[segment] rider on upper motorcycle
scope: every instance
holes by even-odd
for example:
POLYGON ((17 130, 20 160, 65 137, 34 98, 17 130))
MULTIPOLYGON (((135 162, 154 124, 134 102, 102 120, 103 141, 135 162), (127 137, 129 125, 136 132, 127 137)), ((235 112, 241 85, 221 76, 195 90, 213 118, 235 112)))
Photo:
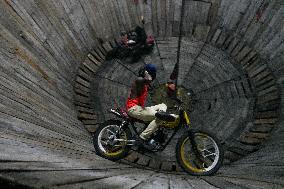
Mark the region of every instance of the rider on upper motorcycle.
POLYGON ((148 94, 149 84, 155 79, 157 70, 156 71, 156 66, 153 64, 147 64, 144 68, 139 71, 139 76, 135 81, 132 86, 130 94, 127 100, 126 107, 129 116, 141 120, 145 122, 150 122, 150 123, 146 129, 140 134, 140 142, 145 144, 149 138, 158 128, 159 122, 160 120, 155 117, 155 115, 158 111, 162 111, 166 112, 167 108, 167 107, 164 103, 149 107, 145 107, 145 102, 148 94))
POLYGON ((137 25, 134 30, 127 32, 123 31, 120 35, 120 39, 119 39, 117 44, 112 50, 108 52, 106 56, 106 60, 110 60, 114 58, 123 59, 129 57, 131 57, 131 61, 129 61, 133 63, 136 62, 140 59, 142 55, 150 53, 152 51, 154 44, 154 37, 150 35, 148 37, 147 35, 143 25, 144 25, 144 19, 142 16, 141 21, 142 21, 142 25, 137 25))

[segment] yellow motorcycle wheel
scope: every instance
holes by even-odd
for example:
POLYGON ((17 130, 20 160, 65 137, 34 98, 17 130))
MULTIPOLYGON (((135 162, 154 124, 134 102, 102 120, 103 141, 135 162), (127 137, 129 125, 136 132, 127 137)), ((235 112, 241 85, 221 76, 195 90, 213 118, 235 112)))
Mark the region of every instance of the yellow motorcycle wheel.
POLYGON ((130 149, 126 141, 130 139, 130 135, 128 130, 124 130, 119 133, 121 134, 116 134, 119 129, 119 125, 121 124, 121 121, 115 120, 109 120, 105 122, 96 130, 96 131, 94 135, 94 146, 97 153, 99 155, 110 160, 118 160, 124 158, 128 153, 130 149), (117 141, 118 138, 121 141, 117 141))
POLYGON ((208 132, 199 131, 194 133, 194 138, 196 145, 196 151, 192 144, 192 140, 188 134, 184 134, 178 141, 176 151, 177 161, 182 168, 184 170, 188 173, 192 175, 211 175, 217 172, 220 167, 221 167, 223 159, 224 153, 222 148, 220 144, 216 138, 212 134, 208 134, 208 132))

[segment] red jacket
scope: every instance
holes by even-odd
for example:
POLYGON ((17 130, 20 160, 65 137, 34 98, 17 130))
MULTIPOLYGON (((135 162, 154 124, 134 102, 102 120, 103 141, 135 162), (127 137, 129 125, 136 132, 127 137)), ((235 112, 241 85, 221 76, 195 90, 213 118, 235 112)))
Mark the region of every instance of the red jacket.
POLYGON ((129 96, 127 100, 126 107, 127 111, 128 110, 132 107, 138 105, 144 107, 148 92, 148 85, 143 78, 138 78, 132 86, 130 95, 129 96))

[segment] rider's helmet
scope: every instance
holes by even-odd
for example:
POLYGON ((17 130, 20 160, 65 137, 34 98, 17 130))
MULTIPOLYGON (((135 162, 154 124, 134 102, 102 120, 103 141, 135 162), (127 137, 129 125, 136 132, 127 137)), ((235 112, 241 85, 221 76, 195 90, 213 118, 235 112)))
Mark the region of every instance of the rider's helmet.
POLYGON ((127 35, 127 32, 125 31, 121 31, 120 35, 121 37, 127 35))
POLYGON ((129 32, 128 36, 129 40, 137 41, 137 33, 134 31, 130 31, 132 32, 129 32))
POLYGON ((152 78, 153 81, 156 77, 156 74, 157 70, 155 65, 153 64, 147 64, 145 67, 145 71, 147 71, 152 78))

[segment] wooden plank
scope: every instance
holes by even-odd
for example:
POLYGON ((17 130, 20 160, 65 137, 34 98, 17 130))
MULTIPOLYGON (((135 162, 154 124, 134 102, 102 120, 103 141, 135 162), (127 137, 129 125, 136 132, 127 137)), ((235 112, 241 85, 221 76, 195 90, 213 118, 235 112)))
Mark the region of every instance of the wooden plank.
POLYGON ((172 36, 172 31, 173 21, 174 17, 173 19, 174 13, 174 4, 173 0, 166 0, 166 27, 165 32, 166 30, 165 36, 169 36, 168 37, 172 36))
POLYGON ((216 42, 218 39, 222 31, 223 30, 217 29, 215 32, 215 33, 212 39, 211 40, 211 41, 213 44, 216 43, 216 42))
POLYGON ((130 25, 130 30, 134 28, 138 23, 139 21, 138 22, 138 17, 135 10, 136 10, 136 8, 137 4, 133 1, 126 1, 128 0, 125 1, 126 7, 130 21, 129 23, 130 25))
POLYGON ((260 103, 255 107, 256 111, 260 112, 267 111, 271 111, 269 110, 276 111, 280 108, 279 100, 274 100, 269 102, 260 103))
MULTIPOLYGON (((254 81, 256 89, 257 88, 261 88, 261 86, 267 83, 271 82, 275 82, 275 80, 273 76, 271 75, 273 74, 270 74, 260 80, 256 81, 254 81)), ((266 74, 269 73, 268 71, 266 74)))
POLYGON ((161 161, 157 160, 159 159, 153 158, 150 160, 149 167, 152 168, 153 168, 157 170, 161 168, 161 161))
POLYGON ((154 36, 158 36, 158 17, 157 8, 158 10, 157 5, 158 1, 152 1, 148 2, 151 3, 152 17, 152 24, 153 32, 154 36))
POLYGON ((41 42, 44 42, 46 39, 47 38, 43 31, 42 31, 36 22, 31 17, 28 13, 26 9, 18 2, 14 3, 16 2, 9 1, 9 5, 13 7, 13 9, 23 18, 27 18, 25 19, 29 20, 29 23, 33 29, 34 32, 37 36, 40 41, 41 39, 41 42))
POLYGON ((152 8, 152 1, 151 1, 147 2, 147 3, 143 5, 144 11, 143 13, 144 17, 145 25, 144 23, 144 28, 147 34, 150 35, 154 35, 153 29, 153 25, 152 22, 153 24, 152 15, 153 15, 152 8))
POLYGON ((94 50, 98 53, 99 53, 100 57, 104 60, 104 58, 107 53, 107 52, 102 46, 102 44, 96 46, 98 47, 94 50))
MULTIPOLYGON (((85 97, 89 97, 90 96, 90 92, 88 88, 87 91, 87 92, 80 89, 76 87, 74 89, 75 93, 85 97)), ((81 85, 80 85, 80 86, 84 87, 81 85)))
POLYGON ((83 120, 81 121, 85 124, 83 125, 98 125, 98 123, 96 119, 85 119, 87 120, 83 120))
POLYGON ((107 52, 113 49, 112 48, 110 45, 108 41, 104 43, 103 42, 102 46, 105 50, 107 52))
MULTIPOLYGON (((27 96, 25 100, 28 102, 27 100, 29 99, 33 101, 34 105, 36 105, 36 102, 42 102, 37 104, 39 105, 44 104, 51 105, 55 105, 53 110, 60 108, 61 110, 64 106, 64 101, 61 101, 61 102, 56 99, 56 95, 47 93, 44 93, 46 92, 39 89, 38 89, 37 85, 30 86, 26 86, 25 84, 29 84, 23 81, 23 79, 20 79, 19 82, 15 80, 14 81, 14 77, 11 73, 9 76, 5 74, 2 72, 0 72, 0 77, 2 85, 7 89, 5 90, 9 90, 13 91, 15 95, 17 94, 21 96, 27 96), (17 86, 16 88, 12 86, 17 86), (29 97, 33 96, 33 98, 29 97), (26 92, 29 91, 31 92, 26 92)), ((67 111, 69 110, 65 109, 63 110, 67 111)), ((15 99, 19 98, 20 97, 16 97, 15 99)))
POLYGON ((250 131, 255 132, 266 133, 271 132, 274 126, 270 124, 254 124, 254 125, 251 129, 250 127, 250 131))
POLYGON ((88 132, 93 133, 95 132, 99 125, 97 124, 95 125, 84 125, 84 126, 87 130, 88 132))
POLYGON ((80 93, 87 94, 89 95, 90 93, 90 89, 76 82, 74 85, 75 91, 76 92, 80 93))
POLYGON ((165 37, 166 33, 166 5, 166 1, 164 0, 158 0, 157 3, 157 7, 158 23, 158 36, 163 37, 165 37))
POLYGON ((161 166, 161 170, 168 171, 173 171, 173 164, 175 167, 175 163, 164 161, 163 161, 161 166))
POLYGON ((234 39, 234 34, 233 36, 230 32, 228 35, 228 36, 224 42, 222 49, 225 50, 227 50, 230 44, 234 39))
POLYGON ((49 108, 45 107, 45 109, 39 109, 42 111, 36 110, 39 108, 35 106, 29 106, 32 108, 26 109, 29 105, 24 102, 24 101, 17 98, 15 98, 14 102, 11 98, 11 94, 10 93, 9 98, 3 97, 5 96, 0 96, 1 100, 2 108, 4 104, 5 109, 2 110, 2 112, 34 124, 43 127, 53 130, 54 129, 54 125, 59 125, 62 127, 57 127, 57 131, 60 132, 68 128, 71 132, 71 125, 74 126, 74 130, 76 127, 76 122, 72 118, 71 116, 67 114, 66 116, 60 115, 60 113, 56 113, 55 109, 52 111, 52 107, 50 111, 54 113, 47 113, 46 110, 49 111, 49 108), (46 114, 44 118, 39 119, 38 114, 37 112, 41 112, 46 114), (69 118, 70 116, 70 120, 65 120, 67 116, 69 118))
POLYGON ((101 1, 100 2, 102 7, 101 10, 104 16, 103 17, 103 18, 105 22, 104 28, 107 28, 107 32, 104 33, 103 38, 105 40, 109 40, 115 33, 119 32, 118 26, 117 21, 116 23, 117 18, 113 12, 112 9, 112 2, 108 0, 103 0, 101 1))
POLYGON ((266 94, 273 92, 278 91, 278 88, 276 86, 272 86, 268 88, 261 91, 257 93, 258 98, 259 97, 266 94))
POLYGON ((94 59, 96 59, 100 62, 102 62, 100 63, 104 62, 104 56, 101 51, 97 48, 96 48, 92 50, 90 54, 94 55, 92 56, 96 58, 94 59))
POLYGON ((250 50, 250 53, 242 60, 240 61, 242 62, 240 62, 242 66, 245 66, 249 61, 250 63, 250 59, 251 60, 258 55, 257 54, 253 49, 251 52, 250 50))
POLYGON ((257 84, 259 82, 263 80, 264 80, 269 77, 273 77, 270 71, 266 70, 263 71, 263 72, 255 76, 256 77, 251 78, 253 82, 257 84))
POLYGON ((217 41, 216 42, 217 47, 220 47, 218 48, 222 47, 226 40, 229 34, 223 29, 217 41))
POLYGON ((262 64, 262 60, 257 57, 254 58, 247 63, 247 64, 243 66, 243 69, 247 70, 251 70, 257 67, 262 64))
POLYGON ((237 54, 236 59, 238 62, 242 61, 252 50, 249 46, 246 46, 237 54))
POLYGON ((231 53, 238 44, 240 41, 239 37, 234 37, 233 39, 229 44, 228 49, 227 47, 227 52, 231 53))
POLYGON ((241 137, 240 140, 241 143, 249 145, 257 145, 262 144, 260 143, 264 140, 256 138, 255 138, 248 136, 244 136, 246 137, 241 137))
POLYGON ((75 98, 76 102, 80 102, 87 105, 90 105, 90 99, 87 97, 82 96, 80 95, 76 95, 75 98))
POLYGON ((140 155, 138 153, 134 152, 133 152, 130 154, 125 158, 124 159, 133 163, 136 163, 139 159, 140 155))
POLYGON ((79 69, 81 70, 88 75, 90 80, 94 79, 93 78, 93 72, 84 65, 83 62, 87 62, 90 61, 87 57, 81 64, 79 69))
POLYGON ((227 180, 229 182, 239 186, 242 188, 248 187, 249 188, 259 189, 272 188, 279 188, 284 187, 279 184, 276 183, 257 180, 252 179, 245 177, 247 178, 237 178, 233 177, 235 178, 225 178, 225 180, 227 180))
POLYGON ((152 175, 148 173, 129 169, 130 170, 120 171, 123 173, 115 175, 111 175, 111 171, 109 177, 107 173, 106 172, 105 176, 92 179, 92 178, 86 180, 80 181, 80 180, 72 184, 73 185, 66 183, 68 184, 56 187, 54 188, 57 189, 62 189, 66 188, 66 186, 70 187, 70 189, 81 188, 93 188, 94 186, 97 188, 139 188, 140 184, 149 177, 152 175), (137 175, 137 179, 136 177, 132 175, 137 175))
POLYGON ((190 178, 185 178, 188 182, 190 185, 191 186, 194 188, 205 189, 216 189, 219 187, 216 187, 207 182, 202 179, 196 178, 192 178, 188 177, 190 178))
POLYGON ((97 116, 96 118, 96 115, 91 113, 92 114, 88 113, 84 113, 86 112, 82 113, 79 113, 78 116, 79 119, 85 119, 92 120, 96 120, 97 116))
POLYGON ((231 53, 231 56, 235 57, 236 55, 240 53, 240 51, 244 48, 245 44, 246 43, 242 40, 241 40, 234 49, 231 53))
POLYGON ((89 108, 78 106, 76 107, 77 111, 84 113, 87 113, 94 114, 94 110, 91 108, 89 108))
POLYGON ((207 177, 202 179, 206 181, 210 184, 215 187, 222 188, 227 188, 238 189, 242 189, 244 188, 240 186, 232 183, 223 179, 219 177, 209 178, 211 177, 207 177))
MULTIPOLYGON (((50 130, 45 128, 38 125, 36 125, 30 122, 28 122, 13 116, 14 115, 9 115, 5 113, 1 113, 0 111, 0 119, 2 126, 2 132, 5 128, 8 131, 14 132, 18 129, 16 128, 21 128, 22 130, 21 135, 35 134, 42 136, 46 136, 56 138, 60 138, 63 140, 68 140, 68 136, 65 136, 61 134, 50 130), (15 127, 16 129, 16 130, 14 129, 15 127)), ((3 143, 3 138, 0 139, 3 143)), ((6 142, 5 145, 8 145, 6 142)))
POLYGON ((261 84, 263 85, 258 85, 255 87, 256 91, 260 91, 270 87, 274 85, 277 86, 277 83, 276 85, 275 80, 270 80, 270 81, 263 83, 261 84))
POLYGON ((89 50, 92 49, 92 44, 94 44, 94 40, 92 34, 91 36, 92 32, 90 30, 87 17, 81 5, 79 5, 79 2, 71 2, 68 4, 65 2, 60 2, 61 5, 63 9, 66 13, 69 19, 69 21, 71 21, 76 32, 80 39, 85 45, 89 50))
POLYGON ((261 64, 251 69, 246 70, 248 71, 249 78, 250 77, 254 77, 258 74, 264 71, 267 71, 267 65, 265 64, 261 64))
POLYGON ((169 182, 167 176, 160 174, 156 174, 156 175, 151 177, 144 182, 134 188, 140 189, 144 189, 161 188, 169 188, 170 186, 169 187, 169 182))
POLYGON ((185 18, 189 20, 191 22, 195 24, 198 24, 207 25, 208 12, 209 12, 211 4, 209 2, 201 1, 185 1, 185 18))
POLYGON ((83 71, 84 70, 80 68, 78 71, 77 77, 80 77, 84 79, 85 80, 90 82, 91 78, 91 76, 87 74, 87 73, 83 71))
POLYGON ((117 2, 114 0, 110 0, 112 1, 107 1, 110 3, 106 3, 104 4, 109 4, 112 17, 111 16, 111 20, 113 20, 114 24, 114 26, 112 30, 113 30, 113 34, 111 38, 112 39, 107 39, 109 40, 113 40, 113 38, 115 38, 119 35, 119 31, 123 30, 123 25, 120 19, 121 19, 119 15, 119 10, 117 10, 117 2))
MULTIPOLYGON (((75 54, 78 54, 78 50, 75 43, 73 42, 72 38, 70 38, 64 27, 57 16, 58 16, 58 14, 54 14, 55 10, 50 7, 54 6, 51 2, 48 2, 44 3, 35 3, 37 7, 35 7, 36 11, 40 10, 38 14, 40 15, 34 15, 34 16, 42 19, 39 19, 45 22, 41 24, 44 25, 46 29, 46 33, 51 33, 50 30, 52 30, 52 37, 50 37, 52 41, 53 46, 60 48, 61 52, 61 56, 65 59, 65 63, 66 69, 70 69, 72 65, 74 66, 77 64, 71 59, 75 59, 77 58, 75 54), (69 44, 69 48, 64 48, 65 44, 69 44), (51 29, 56 27, 56 30, 51 29)), ((34 14, 34 8, 32 11, 33 11, 34 14)))
POLYGON ((85 80, 80 77, 78 77, 76 78, 76 82, 77 82, 82 85, 88 88, 90 87, 90 82, 89 82, 85 80))
POLYGON ((267 119, 255 119, 254 124, 274 124, 279 120, 276 118, 271 118, 267 119))
POLYGON ((193 189, 193 188, 187 180, 183 177, 173 175, 169 175, 169 184, 171 189, 179 189, 183 188, 186 189, 184 188, 189 189, 193 189))
MULTIPOLYGON (((91 60, 92 59, 88 60, 85 60, 83 63, 84 66, 89 69, 92 73, 96 73, 96 72, 98 68, 99 67, 95 64, 98 62, 95 63, 93 59, 91 60)), ((90 57, 92 58, 91 55, 90 57)))
POLYGON ((255 113, 254 117, 258 119, 265 118, 276 118, 278 115, 279 114, 275 111, 267 111, 263 112, 255 112, 255 113))
POLYGON ((197 40, 203 41, 205 42, 207 38, 208 34, 208 33, 210 30, 210 26, 203 25, 199 25, 199 23, 195 28, 193 35, 197 40))
POLYGON ((137 164, 144 166, 148 166, 151 158, 150 158, 146 156, 140 156, 138 162, 137 160, 137 164))

